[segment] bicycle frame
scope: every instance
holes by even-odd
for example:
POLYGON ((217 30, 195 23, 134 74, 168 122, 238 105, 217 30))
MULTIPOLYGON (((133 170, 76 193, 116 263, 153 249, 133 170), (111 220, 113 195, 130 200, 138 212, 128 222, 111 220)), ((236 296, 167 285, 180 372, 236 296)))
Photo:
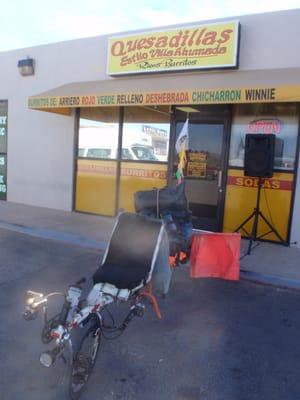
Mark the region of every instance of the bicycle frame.
MULTIPOLYGON (((92 315, 96 315, 100 329, 103 327, 103 318, 101 313, 107 305, 117 301, 125 302, 131 299, 131 305, 130 310, 120 327, 116 328, 122 333, 134 316, 142 316, 144 312, 144 307, 139 301, 144 294, 136 293, 132 294, 127 290, 123 289, 119 290, 111 285, 107 284, 98 284, 94 285, 87 298, 87 305, 79 310, 74 311, 74 299, 70 295, 70 288, 80 287, 81 280, 74 285, 70 287, 61 311, 59 314, 48 320, 47 306, 49 298, 56 295, 62 295, 62 293, 56 292, 46 295, 31 291, 27 292, 28 297, 26 310, 23 317, 28 320, 35 319, 41 308, 44 319, 44 327, 42 333, 42 340, 46 345, 55 339, 55 347, 51 350, 47 350, 40 355, 40 363, 46 367, 52 366, 58 357, 62 356, 66 346, 68 344, 70 355, 71 364, 73 361, 73 349, 71 337, 72 330, 79 327, 82 327, 87 320, 92 315)), ((77 301, 76 307, 79 305, 77 301)))

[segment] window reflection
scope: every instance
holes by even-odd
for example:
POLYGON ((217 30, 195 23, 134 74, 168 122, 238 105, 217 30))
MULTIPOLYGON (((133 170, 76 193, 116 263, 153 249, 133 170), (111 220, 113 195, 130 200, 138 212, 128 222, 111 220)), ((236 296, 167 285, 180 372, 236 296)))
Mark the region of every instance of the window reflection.
MULTIPOLYGON (((167 162, 169 146, 170 116, 168 109, 165 107, 158 109, 143 107, 127 107, 124 112, 123 134, 122 141, 121 159, 126 160, 147 161, 156 162, 160 161, 167 162)), ((114 112, 110 109, 85 109, 81 110, 81 115, 79 132, 78 157, 99 159, 116 160, 118 156, 119 117, 118 110, 114 112)))
POLYGON ((107 159, 117 159, 118 144, 119 124, 117 123, 93 121, 84 119, 80 119, 79 138, 78 157, 92 158, 107 159))
POLYGON ((154 154, 154 149, 153 147, 141 146, 132 146, 132 150, 133 154, 137 157, 138 160, 155 161, 158 161, 158 159, 154 154))
MULTIPOLYGON (((189 122, 188 129, 189 135, 188 150, 186 151, 187 161, 184 173, 185 177, 190 179, 195 178, 200 179, 213 180, 217 179, 218 172, 221 168, 222 160, 222 154, 223 132, 224 128, 223 124, 210 124, 189 122)), ((176 137, 178 137, 183 126, 183 122, 176 123, 176 137)), ((178 159, 176 157, 175 161, 174 172, 176 172, 178 159)))
POLYGON ((129 107, 125 109, 123 132, 123 145, 122 158, 123 160, 130 159, 140 161, 144 161, 159 162, 157 161, 167 162, 168 156, 170 124, 170 116, 167 108, 162 110, 144 107, 129 107))
POLYGON ((284 170, 293 170, 295 166, 295 156, 297 139, 298 125, 298 118, 296 104, 256 104, 254 105, 240 105, 235 107, 231 136, 230 155, 229 162, 230 166, 240 167, 244 167, 245 137, 247 133, 276 134, 275 151, 274 168, 284 170))

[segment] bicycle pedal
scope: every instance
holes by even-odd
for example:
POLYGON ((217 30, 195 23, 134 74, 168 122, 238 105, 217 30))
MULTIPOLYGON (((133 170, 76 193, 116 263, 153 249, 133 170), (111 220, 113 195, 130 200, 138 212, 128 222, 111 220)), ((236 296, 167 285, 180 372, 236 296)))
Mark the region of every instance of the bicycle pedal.
POLYGON ((75 368, 78 368, 87 369, 89 365, 91 360, 90 359, 88 356, 81 354, 79 354, 76 359, 74 364, 75 368))
POLYGON ((77 385, 85 383, 87 379, 87 374, 79 373, 75 373, 72 377, 72 382, 75 384, 79 384, 77 385))

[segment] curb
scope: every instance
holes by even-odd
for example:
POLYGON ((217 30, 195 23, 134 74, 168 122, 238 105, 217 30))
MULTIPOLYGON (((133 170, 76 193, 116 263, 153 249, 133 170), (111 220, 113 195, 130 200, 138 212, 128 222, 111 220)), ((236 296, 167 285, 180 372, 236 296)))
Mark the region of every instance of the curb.
MULTIPOLYGON (((98 241, 84 237, 72 234, 70 234, 42 228, 30 227, 19 224, 17 224, 0 221, 0 229, 5 229, 39 238, 61 242, 72 245, 75 245, 98 250, 98 251, 105 251, 107 243, 103 241, 98 241)), ((276 276, 262 274, 255 272, 243 270, 240 270, 240 279, 246 281, 262 284, 279 288, 293 290, 300 290, 300 280, 283 278, 276 276)))
POLYGON ((101 251, 106 250, 106 242, 102 241, 98 241, 84 237, 72 234, 65 233, 47 229, 34 227, 30 227, 18 224, 4 222, 0 220, 0 229, 5 229, 39 238, 57 241, 73 245, 78 245, 83 247, 95 249, 101 251))
POLYGON ((300 281, 296 279, 292 279, 284 278, 276 276, 268 275, 261 274, 256 272, 241 270, 240 273, 240 279, 243 280, 253 282, 271 286, 279 288, 293 290, 300 290, 300 281))

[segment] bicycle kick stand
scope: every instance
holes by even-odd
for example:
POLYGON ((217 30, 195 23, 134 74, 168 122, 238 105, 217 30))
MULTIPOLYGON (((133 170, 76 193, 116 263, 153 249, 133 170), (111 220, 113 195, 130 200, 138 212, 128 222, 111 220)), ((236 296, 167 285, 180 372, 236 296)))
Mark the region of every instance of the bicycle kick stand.
MULTIPOLYGON (((250 239, 247 252, 241 258, 249 254, 250 256, 253 245, 253 243, 271 233, 274 233, 281 243, 286 245, 287 244, 274 227, 260 210, 260 203, 261 191, 263 180, 260 176, 259 178, 257 191, 256 206, 251 214, 236 228, 234 232, 238 232, 241 230, 247 234, 247 238, 250 239), (257 237, 257 232, 259 217, 263 220, 270 229, 269 231, 257 237), (245 225, 252 219, 254 219, 252 227, 251 234, 245 229, 245 225)), ((260 244, 258 242, 254 248, 260 244)))

